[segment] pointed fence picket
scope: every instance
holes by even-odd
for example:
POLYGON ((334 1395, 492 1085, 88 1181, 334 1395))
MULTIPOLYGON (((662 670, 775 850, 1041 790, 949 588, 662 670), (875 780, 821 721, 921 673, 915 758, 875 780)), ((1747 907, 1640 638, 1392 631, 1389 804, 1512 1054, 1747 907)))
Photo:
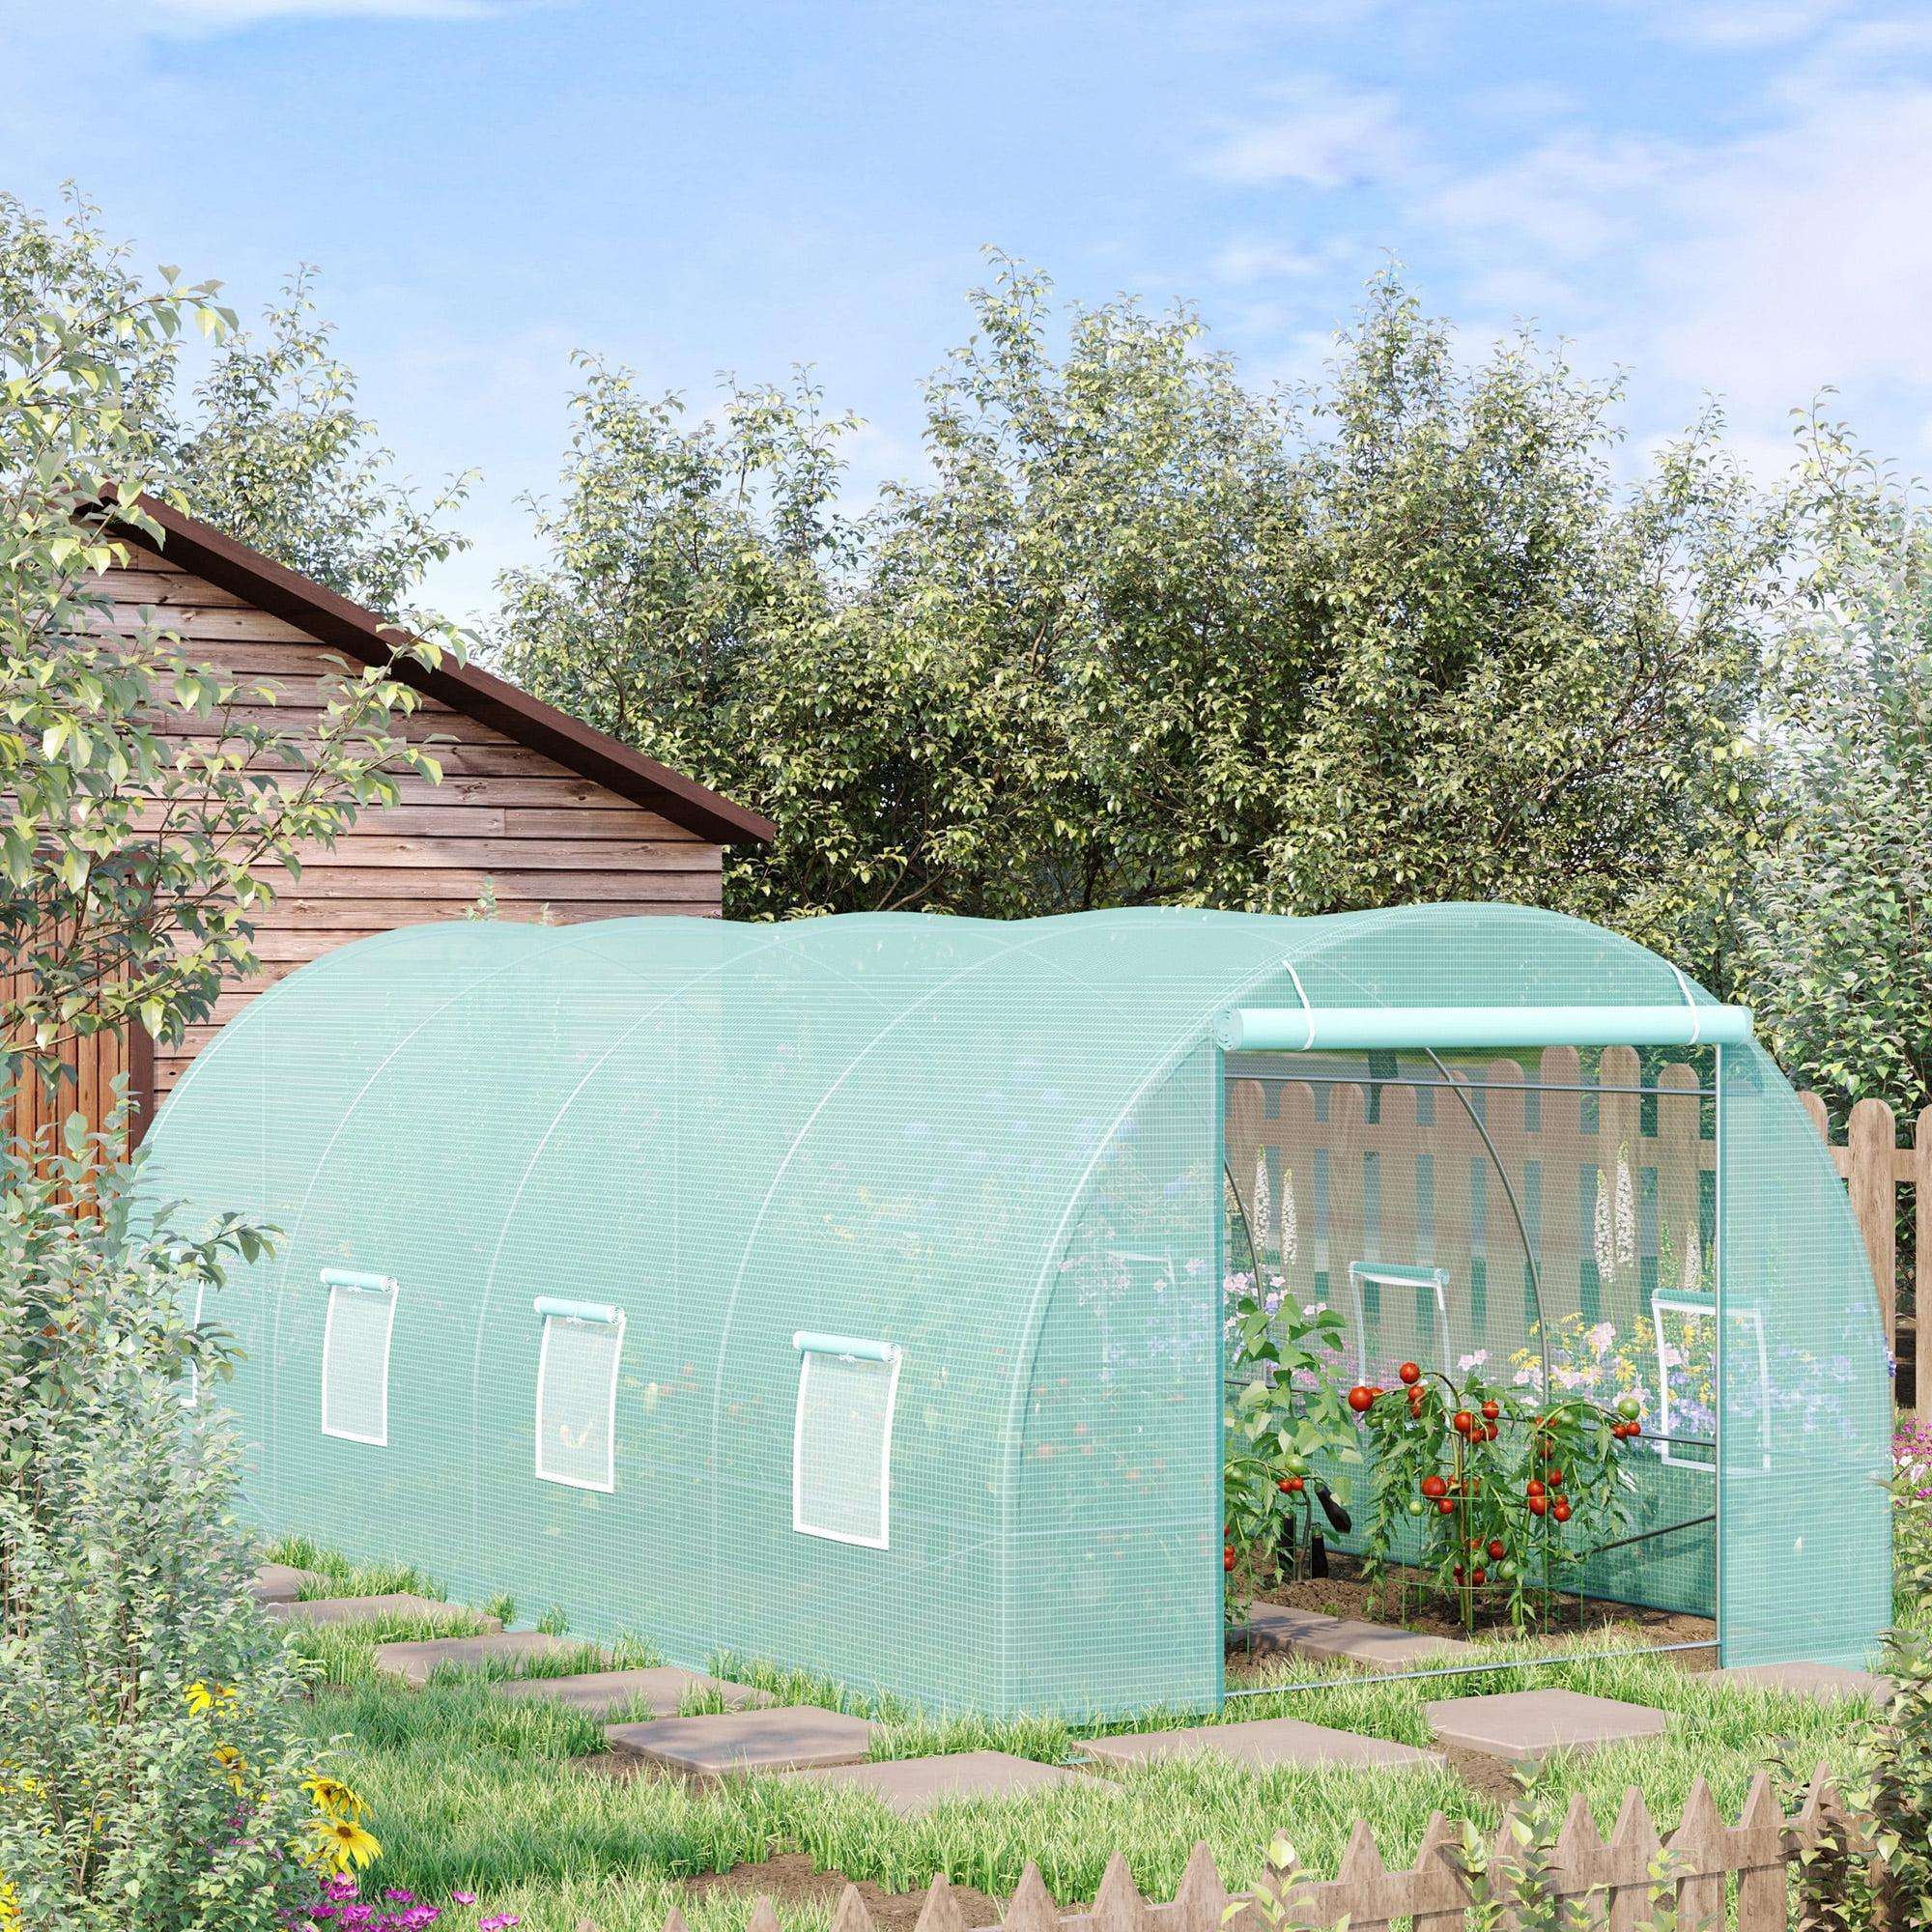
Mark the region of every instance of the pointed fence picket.
MULTIPOLYGON (((1636 1787, 1628 1789, 1616 1825, 1605 1839, 1581 1795, 1574 1795, 1543 1872, 1545 1894, 1577 1904, 1586 1932, 1635 1932, 1674 1902, 1678 1932, 1791 1932, 1788 1869, 1832 1826, 1864 1858, 1873 1850, 1849 1824, 1822 1765, 1796 1815, 1783 1813, 1765 1773, 1756 1777, 1736 1826, 1726 1826, 1704 1780, 1695 1781, 1677 1828, 1662 1840, 1636 1787), (1661 1853, 1669 1854, 1672 1875, 1661 1880, 1652 1874, 1661 1853)), ((1478 1921, 1462 1869, 1463 1833, 1438 1812, 1432 1817, 1413 1866, 1390 1871, 1371 1829, 1358 1819, 1334 1878, 1324 1880, 1294 1868, 1269 1876, 1258 1892, 1230 1897, 1206 1845, 1196 1844, 1172 1902, 1143 1899, 1119 1850, 1112 1853, 1091 1911, 1061 1914, 1035 1865, 1028 1863, 997 1927, 973 1928, 944 1876, 933 1877, 915 1932, 1312 1932, 1347 1921, 1349 1932, 1385 1932, 1406 1919, 1413 1932, 1462 1932, 1478 1921)), ((874 1932, 874 1922, 856 1887, 845 1888, 831 1932, 874 1932)), ((781 1932, 771 1900, 760 1897, 750 1919, 750 1932, 781 1932)), ((1520 1850, 1508 1815, 1492 1842, 1494 1857, 1515 1861, 1520 1850)), ((664 1932, 689 1932, 675 1907, 665 1920, 664 1932)))

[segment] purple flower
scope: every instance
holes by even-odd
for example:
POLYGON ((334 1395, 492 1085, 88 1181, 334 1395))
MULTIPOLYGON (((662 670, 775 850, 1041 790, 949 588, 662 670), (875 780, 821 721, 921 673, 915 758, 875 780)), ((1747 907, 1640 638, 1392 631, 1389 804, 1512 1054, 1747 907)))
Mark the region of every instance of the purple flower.
POLYGON ((478 1932, 501 1932, 501 1928, 508 1928, 520 1923, 519 1916, 503 1914, 484 1918, 478 1921, 478 1932))
POLYGON ((474 1892, 463 1890, 453 1890, 451 1894, 452 1902, 461 1905, 470 1905, 476 1902, 477 1896, 474 1892))
POLYGON ((384 1898, 394 1902, 407 1904, 413 1902, 414 1894, 408 1889, 386 1889, 383 1894, 384 1898))

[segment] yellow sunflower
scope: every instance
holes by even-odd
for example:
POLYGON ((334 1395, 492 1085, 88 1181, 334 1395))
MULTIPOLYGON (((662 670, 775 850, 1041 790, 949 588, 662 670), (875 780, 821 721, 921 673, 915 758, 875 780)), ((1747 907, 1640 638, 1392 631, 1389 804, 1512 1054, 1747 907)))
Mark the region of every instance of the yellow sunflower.
POLYGON ((324 1774, 317 1773, 302 1780, 299 1788, 308 1795, 316 1809, 329 1816, 360 1819, 368 1809, 364 1801, 345 1783, 324 1774))
POLYGON ((306 1830, 315 1837, 319 1852, 341 1871, 366 1866, 382 1850, 374 1835, 352 1818, 338 1817, 320 1817, 310 1821, 306 1830))

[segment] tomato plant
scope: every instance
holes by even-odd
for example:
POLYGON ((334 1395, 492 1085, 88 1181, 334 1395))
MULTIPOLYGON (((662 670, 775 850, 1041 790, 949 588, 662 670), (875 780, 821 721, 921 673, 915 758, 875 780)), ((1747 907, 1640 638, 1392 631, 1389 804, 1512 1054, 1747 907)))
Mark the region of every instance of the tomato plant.
POLYGON ((1410 1527, 1422 1541, 1418 1567, 1472 1629, 1480 1600, 1498 1605, 1519 1631, 1539 1620, 1570 1573, 1627 1533, 1633 1481, 1618 1452, 1641 1435, 1640 1406, 1629 1397, 1612 1408, 1574 1394, 1551 1405, 1472 1376, 1460 1382, 1445 1374, 1404 1363, 1395 1391, 1359 1386, 1344 1398, 1373 1446, 1373 1472, 1363 1568, 1372 1584, 1385 1576, 1399 1532, 1410 1527))
POLYGON ((1325 1529, 1350 1526, 1345 1489, 1339 1496, 1320 1470, 1363 1463, 1363 1454, 1334 1371, 1344 1346, 1341 1316, 1323 1306, 1305 1311, 1284 1296, 1264 1299, 1248 1291, 1232 1302, 1228 1373, 1234 1393, 1224 1414, 1224 1568, 1232 1577, 1225 1596, 1229 1622, 1242 1621, 1253 1586, 1288 1565, 1298 1578, 1316 1558, 1325 1529))

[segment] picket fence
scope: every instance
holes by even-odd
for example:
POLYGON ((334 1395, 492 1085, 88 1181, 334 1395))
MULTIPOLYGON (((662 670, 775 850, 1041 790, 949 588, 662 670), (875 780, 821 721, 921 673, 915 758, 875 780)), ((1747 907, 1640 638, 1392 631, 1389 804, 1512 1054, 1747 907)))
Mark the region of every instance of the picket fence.
POLYGON ((1932 1186, 1932 1107, 1921 1111, 1911 1124, 1911 1146, 1898 1146, 1900 1119, 1887 1102, 1872 1097, 1856 1102, 1848 1114, 1844 1143, 1832 1142, 1827 1105, 1818 1094, 1806 1092, 1800 1097, 1830 1151, 1837 1171, 1847 1183, 1851 1208, 1860 1228, 1878 1292, 1883 1331, 1894 1357, 1900 1401, 1924 1418, 1932 1419, 1932 1321, 1918 1314, 1902 1321, 1898 1310, 1897 1189, 1914 1188, 1912 1278, 1916 1310, 1932 1312, 1932 1212, 1918 1211, 1932 1186))
MULTIPOLYGON (((1662 1901, 1674 1900, 1676 1932, 1791 1932, 1788 1869, 1833 1824, 1868 1857, 1871 1850, 1848 1828, 1838 1799, 1821 1766, 1798 1813, 1784 1814, 1764 1773, 1754 1781, 1737 1826, 1725 1826, 1704 1780, 1694 1783, 1678 1828, 1662 1842, 1638 1789, 1631 1787, 1609 1839, 1603 1839, 1580 1794, 1574 1796, 1543 1876, 1543 1895, 1576 1902, 1587 1932, 1634 1932, 1661 1915, 1651 1866, 1662 1848, 1675 1856, 1677 1878, 1662 1889, 1662 1901)), ((1149 1902, 1137 1891, 1122 1853, 1113 1853, 1092 1910, 1062 1915, 1031 1862, 993 1932, 1289 1932, 1289 1928, 1330 1928, 1346 1919, 1349 1932, 1388 1932, 1392 1920, 1407 1918, 1414 1932, 1462 1932, 1479 1922, 1452 1854, 1463 1846, 1460 1829, 1435 1813, 1413 1867, 1390 1871, 1367 1824, 1358 1821, 1334 1879, 1321 1879, 1292 1868, 1267 1880, 1260 1892, 1230 1896, 1205 1844, 1197 1844, 1172 1902, 1149 1902)), ((943 1876, 933 1878, 915 1932, 977 1932, 943 1876)), ((831 1932, 874 1932, 874 1922, 856 1887, 845 1888, 831 1932)), ((758 1899, 748 1932, 781 1932, 770 1899, 758 1899)), ((1493 1843, 1497 1856, 1514 1861, 1522 1856, 1506 1819, 1493 1843)), ((688 1932, 682 1913, 673 1907, 663 1932, 688 1932)))

